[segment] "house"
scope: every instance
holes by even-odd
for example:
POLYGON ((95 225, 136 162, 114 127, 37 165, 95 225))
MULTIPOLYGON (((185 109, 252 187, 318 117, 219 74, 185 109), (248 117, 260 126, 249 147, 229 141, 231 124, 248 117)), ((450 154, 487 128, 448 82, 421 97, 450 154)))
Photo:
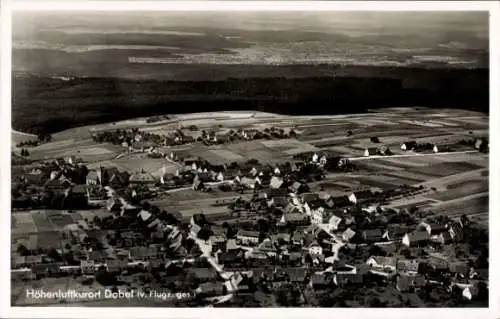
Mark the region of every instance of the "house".
POLYGON ((438 153, 439 151, 437 145, 434 145, 433 147, 433 151, 434 153, 438 153))
POLYGON ((295 213, 289 213, 283 214, 281 221, 284 224, 299 226, 306 226, 310 224, 310 221, 308 216, 304 214, 297 212, 295 213))
POLYGON ((140 261, 145 260, 154 259, 158 258, 158 250, 153 247, 140 246, 130 247, 130 255, 133 260, 140 261))
POLYGON ((328 274, 324 273, 319 274, 313 273, 315 274, 312 274, 309 282, 309 286, 314 289, 316 290, 320 290, 327 289, 332 283, 332 276, 328 274))
POLYGON ((463 276, 467 275, 469 271, 469 267, 467 263, 468 262, 454 261, 456 262, 451 262, 448 264, 448 268, 451 274, 458 274, 463 276))
POLYGON ((276 243, 280 242, 284 242, 286 244, 290 242, 291 241, 291 237, 290 234, 286 233, 277 233, 279 234, 274 234, 270 236, 272 241, 272 242, 276 243))
POLYGON ((95 186, 100 184, 100 180, 97 171, 93 170, 89 171, 86 177, 86 184, 90 186, 95 186))
POLYGON ((311 204, 309 203, 315 202, 321 199, 317 193, 313 193, 309 192, 310 193, 304 193, 300 195, 300 196, 302 203, 306 203, 311 204))
POLYGON ((82 274, 86 275, 92 275, 94 274, 96 270, 96 266, 94 260, 81 260, 80 264, 81 272, 82 274))
POLYGON ((281 196, 283 197, 274 197, 268 202, 268 206, 272 206, 283 209, 289 204, 289 201, 287 197, 281 196))
POLYGON ((298 182, 294 182, 289 188, 291 192, 297 194, 299 193, 306 188, 305 184, 298 182))
POLYGON ((333 207, 339 208, 344 207, 351 205, 351 199, 346 196, 340 196, 336 197, 331 197, 326 200, 326 202, 327 206, 332 208, 333 207))
POLYGON ((286 197, 288 194, 288 190, 285 188, 269 188, 262 192, 260 197, 271 199, 275 197, 286 197))
POLYGON ((396 288, 401 292, 409 292, 423 287, 426 285, 426 281, 424 276, 419 274, 413 275, 404 274, 402 275, 398 275, 396 278, 396 288))
POLYGON ((123 188, 129 184, 129 179, 130 177, 128 172, 124 171, 122 172, 116 172, 109 178, 108 183, 109 186, 115 189, 123 188))
POLYGON ((270 183, 270 187, 274 189, 278 189, 282 186, 284 182, 282 178, 275 176, 274 175, 271 179, 270 183))
POLYGON ((448 225, 449 227, 449 232, 452 238, 455 242, 460 242, 463 240, 464 236, 463 228, 459 222, 452 222, 448 225))
POLYGON ((122 210, 122 206, 123 206, 122 202, 120 201, 116 198, 109 198, 106 204, 106 208, 111 212, 118 212, 122 210))
POLYGON ((371 256, 366 262, 366 264, 374 268, 378 268, 385 269, 392 271, 396 271, 396 259, 391 257, 375 256, 371 256))
POLYGON ((216 270, 212 267, 208 268, 192 267, 187 269, 187 274, 196 278, 200 281, 202 282, 206 282, 210 281, 213 282, 217 280, 218 278, 218 274, 216 270))
POLYGON ((435 240, 437 242, 443 245, 445 245, 449 244, 453 242, 453 238, 449 231, 445 231, 445 232, 440 233, 435 240))
POLYGON ((377 155, 378 153, 378 148, 373 148, 374 147, 370 148, 366 148, 364 151, 363 156, 367 157, 370 156, 377 155))
POLYGON ((428 223, 422 222, 416 227, 419 229, 424 229, 430 234, 428 235, 438 234, 447 230, 446 227, 446 225, 443 225, 435 223, 428 223))
POLYGON ((38 255, 33 255, 35 256, 29 255, 31 256, 26 256, 25 262, 28 267, 31 266, 35 265, 40 264, 43 262, 42 256, 38 255))
POLYGON ((254 178, 243 177, 240 181, 240 184, 246 188, 250 189, 254 189, 256 185, 256 179, 254 178))
POLYGON ((405 235, 402 239, 402 244, 408 247, 413 246, 422 246, 427 245, 428 242, 430 237, 428 232, 426 231, 416 231, 414 232, 405 234, 405 235))
POLYGON ((235 239, 228 239, 226 245, 226 251, 238 250, 240 249, 235 239))
POLYGON ((259 242, 259 233, 255 231, 251 231, 240 229, 237 234, 236 238, 239 243, 243 245, 257 245, 259 242))
POLYGON ((129 179, 129 183, 132 185, 142 185, 153 186, 156 182, 156 181, 152 174, 148 173, 144 171, 139 172, 141 173, 132 174, 129 179))
POLYGON ((262 242, 258 247, 257 250, 264 253, 268 256, 273 257, 277 255, 277 250, 274 246, 272 241, 271 240, 266 238, 262 242))
POLYGON ((354 204, 356 204, 365 201, 369 199, 373 196, 373 193, 369 190, 361 190, 363 191, 358 191, 353 193, 348 196, 349 201, 354 204))
POLYGON ((417 145, 417 142, 415 141, 406 141, 408 142, 404 142, 401 146, 401 150, 405 151, 409 151, 414 149, 417 145))
POLYGON ((220 296, 224 295, 226 291, 226 289, 225 285, 221 282, 214 283, 210 282, 206 282, 199 285, 200 286, 196 289, 196 293, 201 296, 207 297, 220 296))
POLYGON ((398 261, 397 259, 396 269, 398 272, 411 273, 417 273, 419 269, 419 264, 418 260, 412 259, 413 260, 405 259, 399 259, 398 261))
POLYGON ((31 271, 36 278, 43 277, 49 277, 58 274, 60 271, 59 266, 55 263, 47 263, 43 264, 34 265, 31 267, 31 271))
POLYGON ((383 234, 381 230, 379 229, 373 229, 371 230, 365 230, 361 233, 362 237, 365 242, 374 242, 381 241, 382 239, 383 234))
POLYGON ((352 228, 347 228, 342 234, 342 239, 347 242, 349 242, 356 234, 357 233, 350 229, 352 228))
POLYGON ((221 252, 216 255, 217 257, 217 262, 222 265, 227 266, 229 266, 241 263, 242 259, 243 261, 243 256, 241 250, 237 249, 239 250, 233 250, 225 252, 221 252))
POLYGON ((307 276, 307 270, 303 268, 286 268, 282 270, 288 277, 292 283, 301 283, 299 284, 305 283, 307 276))
POLYGON ((412 229, 410 227, 397 224, 391 224, 387 226, 387 229, 383 236, 386 240, 390 241, 402 238, 405 234, 409 233, 412 229))
POLYGON ((44 188, 49 191, 62 194, 63 193, 71 186, 71 182, 69 180, 65 179, 64 180, 58 179, 50 179, 44 184, 44 188))
POLYGON ((311 244, 309 244, 308 250, 310 255, 314 256, 317 255, 322 255, 323 253, 323 249, 315 239, 311 244))
POLYGON ((469 287, 465 287, 462 292, 462 295, 465 299, 470 300, 474 299, 478 294, 479 293, 479 289, 477 287, 471 286, 469 287))
POLYGON ((343 287, 351 285, 358 285, 363 284, 363 275, 356 273, 338 273, 334 275, 333 279, 333 283, 339 287, 343 287))
POLYGON ((293 234, 291 240, 292 244, 295 245, 302 245, 304 241, 305 235, 303 232, 296 230, 293 234))
POLYGON ((66 190, 65 195, 65 201, 64 203, 66 207, 85 207, 88 205, 89 195, 87 187, 87 185, 73 185, 68 189, 66 190))
POLYGON ((116 174, 119 173, 118 169, 115 167, 102 167, 102 165, 98 171, 97 170, 98 179, 101 185, 103 186, 107 186, 111 177, 116 174))

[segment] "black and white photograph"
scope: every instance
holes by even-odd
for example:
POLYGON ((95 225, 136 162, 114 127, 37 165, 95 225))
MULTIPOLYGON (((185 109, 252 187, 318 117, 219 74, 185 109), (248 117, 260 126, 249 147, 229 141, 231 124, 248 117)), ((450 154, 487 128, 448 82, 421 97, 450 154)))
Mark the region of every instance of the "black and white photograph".
POLYGON ((10 256, 3 256, 9 275, 8 306, 28 312, 30 308, 49 307, 56 310, 69 307, 120 309, 125 319, 128 308, 287 308, 490 308, 499 298, 491 299, 490 281, 490 13, 487 6, 482 10, 373 10, 196 10, 141 10, 117 10, 11 10, 9 76, 10 125, 9 165, 2 175, 2 187, 7 189, 4 245, 10 256))

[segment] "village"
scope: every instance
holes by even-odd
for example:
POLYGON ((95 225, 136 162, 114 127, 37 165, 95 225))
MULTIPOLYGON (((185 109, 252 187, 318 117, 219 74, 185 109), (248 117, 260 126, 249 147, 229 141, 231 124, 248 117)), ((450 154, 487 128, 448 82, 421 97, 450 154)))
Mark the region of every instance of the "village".
MULTIPOLYGON (((105 287, 117 290, 182 293, 190 297, 164 301, 170 306, 297 306, 386 307, 423 306, 438 304, 447 306, 482 305, 488 301, 488 230, 471 217, 468 211, 421 205, 420 198, 435 197, 442 190, 436 185, 427 183, 404 183, 381 187, 361 186, 351 190, 331 191, 327 181, 366 174, 366 161, 381 158, 457 154, 488 154, 488 142, 485 137, 463 138, 452 146, 404 137, 387 147, 375 133, 365 138, 371 147, 361 148, 355 157, 325 149, 314 149, 292 154, 285 159, 248 156, 224 162, 187 152, 181 147, 216 147, 259 140, 278 143, 300 138, 304 130, 299 127, 283 128, 271 126, 264 129, 228 129, 224 134, 199 128, 193 124, 169 130, 167 134, 157 134, 137 128, 115 129, 90 133, 93 143, 107 143, 117 147, 115 159, 137 156, 162 163, 154 172, 145 168, 130 170, 86 161, 77 155, 37 160, 12 168, 13 229, 19 224, 20 231, 13 231, 12 260, 13 293, 41 282, 63 280, 87 290, 105 287), (38 234, 37 245, 30 244, 30 234, 38 234)), ((347 140, 357 133, 349 130, 344 136, 347 140)), ((19 294, 18 304, 30 303, 19 294)), ((72 301, 60 299, 53 302, 63 304, 72 301)), ((465 172, 451 171, 450 176, 465 172)))

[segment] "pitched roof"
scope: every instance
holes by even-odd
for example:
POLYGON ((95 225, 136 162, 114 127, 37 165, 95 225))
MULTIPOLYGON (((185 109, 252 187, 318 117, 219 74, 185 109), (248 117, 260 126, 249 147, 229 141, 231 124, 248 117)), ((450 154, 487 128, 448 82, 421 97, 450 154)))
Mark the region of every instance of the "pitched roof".
POLYGON ((87 193, 87 186, 82 184, 83 185, 73 185, 71 189, 71 193, 75 195, 86 195, 87 193))
POLYGON ((141 182, 139 183, 146 182, 155 182, 155 179, 152 174, 145 172, 140 172, 142 173, 137 173, 130 176, 129 181, 132 182, 141 182))
POLYGON ((259 237, 259 232, 255 231, 252 231, 241 229, 237 231, 237 236, 252 237, 259 237))
POLYGON ((415 231, 415 232, 408 234, 409 238, 411 242, 419 242, 426 241, 429 239, 429 235, 427 231, 415 231))
POLYGON ((270 183, 270 187, 276 189, 280 188, 281 187, 283 183, 283 179, 279 177, 275 176, 274 175, 271 179, 270 183))
POLYGON ((304 193, 300 195, 301 198, 303 202, 312 202, 320 199, 319 195, 317 193, 313 193, 309 192, 310 193, 304 193))

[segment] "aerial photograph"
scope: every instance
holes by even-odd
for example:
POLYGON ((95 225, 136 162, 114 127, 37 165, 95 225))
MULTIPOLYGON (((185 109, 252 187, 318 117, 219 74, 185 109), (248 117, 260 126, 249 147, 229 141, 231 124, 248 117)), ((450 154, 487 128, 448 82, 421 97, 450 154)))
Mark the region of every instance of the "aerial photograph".
POLYGON ((435 308, 489 308, 489 11, 135 11, 22 11, 12 12, 12 77, 10 300, 11 307, 192 307, 435 308))

